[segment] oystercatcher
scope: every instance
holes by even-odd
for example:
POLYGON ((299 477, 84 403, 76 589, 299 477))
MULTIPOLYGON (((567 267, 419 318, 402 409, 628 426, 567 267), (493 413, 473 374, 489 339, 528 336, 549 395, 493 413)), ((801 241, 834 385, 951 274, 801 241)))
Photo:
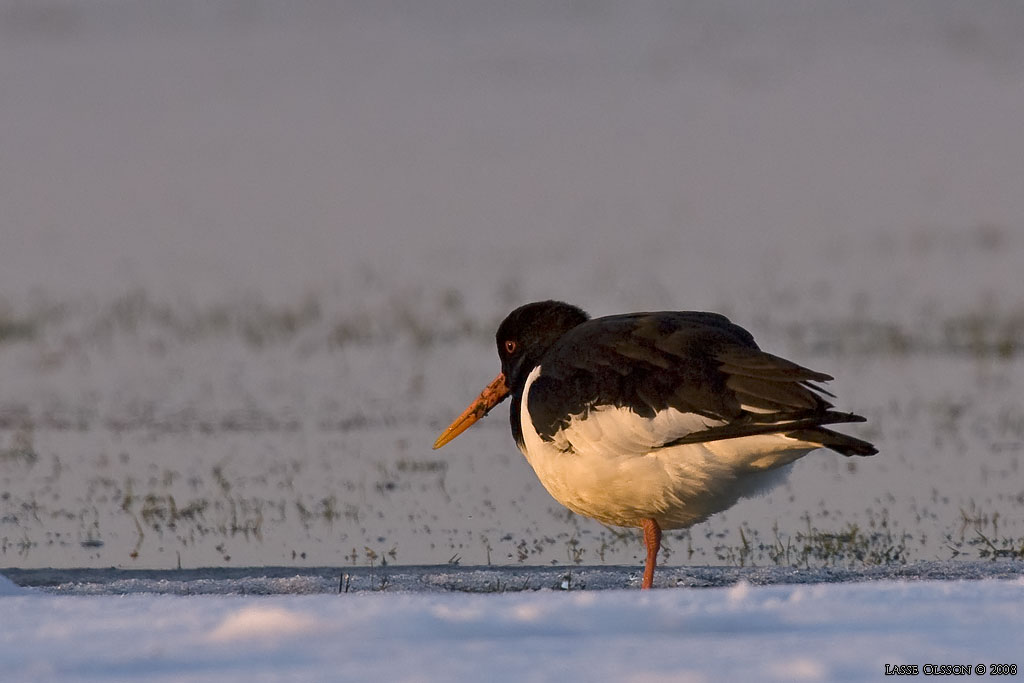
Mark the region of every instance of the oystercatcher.
POLYGON ((876 454, 873 444, 829 429, 825 425, 866 421, 862 416, 832 410, 831 394, 816 384, 833 378, 760 350, 751 334, 722 315, 706 312, 642 312, 591 319, 583 310, 565 303, 547 300, 518 307, 499 326, 496 337, 502 372, 435 441, 435 450, 449 442, 510 395, 512 437, 548 492, 568 509, 610 525, 642 528, 647 553, 642 588, 651 588, 662 529, 684 529, 782 480, 789 464, 822 446, 846 456, 876 454))

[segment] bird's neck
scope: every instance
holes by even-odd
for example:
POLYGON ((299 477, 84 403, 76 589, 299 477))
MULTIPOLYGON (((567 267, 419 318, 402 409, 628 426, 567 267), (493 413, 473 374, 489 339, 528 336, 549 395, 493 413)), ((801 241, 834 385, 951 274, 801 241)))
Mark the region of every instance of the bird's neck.
POLYGON ((524 446, 524 441, 521 420, 522 410, 523 390, 522 386, 512 390, 511 398, 510 413, 509 417, 510 419, 511 431, 518 448, 522 450, 524 446))

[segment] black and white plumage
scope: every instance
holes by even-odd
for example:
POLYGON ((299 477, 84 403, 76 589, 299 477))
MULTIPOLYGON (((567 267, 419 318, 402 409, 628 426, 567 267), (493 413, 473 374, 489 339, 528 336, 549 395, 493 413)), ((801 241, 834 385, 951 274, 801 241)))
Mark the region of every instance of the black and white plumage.
POLYGON ((719 314, 699 312, 636 313, 591 319, 580 309, 562 302, 546 301, 524 305, 508 315, 495 335, 503 372, 438 440, 435 449, 447 443, 507 396, 513 397, 510 418, 514 439, 550 494, 569 509, 608 524, 643 528, 649 552, 643 587, 650 587, 661 529, 685 528, 733 505, 737 500, 781 481, 786 465, 822 446, 848 456, 877 453, 871 443, 829 429, 827 425, 865 421, 861 416, 832 410, 831 395, 816 384, 832 378, 760 350, 749 333, 719 314))

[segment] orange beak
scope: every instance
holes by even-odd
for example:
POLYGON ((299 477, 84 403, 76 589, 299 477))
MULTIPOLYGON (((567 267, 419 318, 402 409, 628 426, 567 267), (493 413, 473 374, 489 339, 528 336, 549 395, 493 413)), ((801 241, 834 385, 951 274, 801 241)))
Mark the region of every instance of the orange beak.
POLYGON ((503 373, 499 374, 466 409, 459 417, 454 420, 438 438, 433 445, 433 449, 440 448, 452 440, 489 412, 493 407, 499 403, 508 395, 510 391, 503 373))

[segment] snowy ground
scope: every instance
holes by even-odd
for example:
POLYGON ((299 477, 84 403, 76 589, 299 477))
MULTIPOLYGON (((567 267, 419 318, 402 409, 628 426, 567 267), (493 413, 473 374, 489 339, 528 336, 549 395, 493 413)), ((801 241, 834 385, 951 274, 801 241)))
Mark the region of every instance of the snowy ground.
MULTIPOLYGON (((798 681, 881 680, 887 665, 961 665, 972 667, 1011 664, 1023 667, 1024 567, 989 564, 967 569, 970 577, 988 571, 1017 578, 933 581, 880 579, 865 582, 755 585, 745 579, 728 587, 661 590, 550 590, 474 595, 457 592, 367 592, 339 594, 334 589, 315 595, 173 595, 69 596, 16 587, 0 576, 0 603, 4 615, 0 646, 0 668, 6 681, 117 681, 376 680, 415 681, 440 680, 554 681, 559 680, 671 681, 759 680, 798 681)), ((302 592, 302 577, 258 580, 239 576, 221 580, 221 591, 245 593, 271 586, 284 593, 302 592)), ((127 578, 116 589, 131 594, 134 580, 146 591, 160 585, 127 578)), ((435 568, 422 570, 436 578, 447 572, 435 568)), ((484 587, 501 571, 491 570, 484 587)), ((770 578, 752 571, 754 580, 770 578)))

